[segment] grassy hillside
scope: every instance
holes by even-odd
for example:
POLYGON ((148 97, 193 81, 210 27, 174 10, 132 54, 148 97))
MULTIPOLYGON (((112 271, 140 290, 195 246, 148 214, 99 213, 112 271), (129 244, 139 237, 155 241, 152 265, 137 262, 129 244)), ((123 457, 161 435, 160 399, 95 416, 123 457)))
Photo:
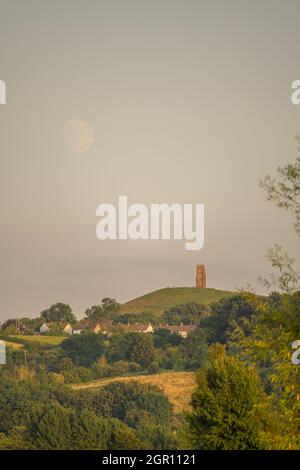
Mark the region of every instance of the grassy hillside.
POLYGON ((1 339, 7 342, 8 343, 6 344, 15 342, 17 344, 33 343, 37 343, 41 345, 52 346, 56 346, 60 344, 66 338, 62 336, 41 336, 35 335, 13 335, 9 336, 1 335, 0 339, 1 339))
POLYGON ((174 406, 174 412, 177 413, 188 410, 191 397, 191 395, 195 387, 195 372, 171 372, 164 372, 156 374, 108 378, 94 381, 87 384, 74 385, 72 388, 77 390, 84 389, 101 387, 107 385, 112 382, 126 382, 134 380, 144 384, 150 383, 159 386, 164 392, 174 406))
POLYGON ((10 348, 20 349, 24 347, 24 345, 20 343, 11 341, 9 338, 8 340, 6 336, 1 336, 0 339, 5 341, 5 343, 6 347, 10 348))
POLYGON ((222 298, 233 294, 233 292, 214 289, 212 288, 205 288, 201 289, 192 287, 178 287, 174 288, 166 288, 151 292, 147 294, 127 302, 122 305, 121 310, 121 314, 130 313, 141 313, 145 312, 157 315, 158 316, 162 314, 165 310, 180 304, 186 303, 190 301, 206 304, 210 304, 211 302, 220 300, 222 298))

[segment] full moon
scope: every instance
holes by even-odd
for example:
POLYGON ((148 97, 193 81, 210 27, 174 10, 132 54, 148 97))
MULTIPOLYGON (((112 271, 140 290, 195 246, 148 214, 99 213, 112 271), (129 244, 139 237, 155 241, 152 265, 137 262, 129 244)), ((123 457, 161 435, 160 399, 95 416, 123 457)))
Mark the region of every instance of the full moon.
POLYGON ((62 132, 63 141, 65 146, 68 151, 74 154, 81 154, 86 152, 91 146, 93 142, 93 132, 89 124, 83 120, 79 119, 69 119, 64 125, 62 132))

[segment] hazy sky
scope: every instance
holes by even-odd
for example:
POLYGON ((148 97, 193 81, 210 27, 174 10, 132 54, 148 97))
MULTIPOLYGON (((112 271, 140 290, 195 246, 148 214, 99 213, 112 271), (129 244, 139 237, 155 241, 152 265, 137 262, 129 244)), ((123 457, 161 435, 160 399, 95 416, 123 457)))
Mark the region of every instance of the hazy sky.
POLYGON ((196 263, 205 263, 209 287, 232 289, 250 283, 254 285, 258 275, 269 272, 264 253, 275 242, 282 244, 294 255, 299 249, 299 241, 293 231, 291 217, 266 202, 257 182, 267 173, 275 174, 276 168, 298 156, 294 136, 300 133, 300 108, 291 104, 291 81, 299 79, 300 1, 186 0, 88 0, 0 0, 0 78, 7 84, 7 105, 0 105, 0 217, 0 317, 36 315, 44 308, 58 301, 70 303, 78 317, 89 306, 108 296, 124 301, 151 290, 167 286, 190 286, 194 284, 196 263), (120 194, 128 194, 129 202, 156 203, 205 203, 205 247, 200 252, 186 252, 182 241, 101 241, 96 238, 96 206, 102 202, 116 203, 120 194), (93 130, 94 143, 86 153, 75 156, 64 147, 61 134, 65 121, 76 117, 87 122, 93 130))

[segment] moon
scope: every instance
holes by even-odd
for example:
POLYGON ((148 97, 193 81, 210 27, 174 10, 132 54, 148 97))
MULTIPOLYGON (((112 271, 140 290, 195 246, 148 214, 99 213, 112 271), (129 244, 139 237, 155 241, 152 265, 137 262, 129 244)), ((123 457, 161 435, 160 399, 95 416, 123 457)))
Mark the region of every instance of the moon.
POLYGON ((91 146, 94 140, 92 128, 90 126, 86 121, 79 119, 71 119, 65 122, 63 127, 62 134, 64 145, 67 150, 73 154, 81 154, 87 152, 91 146))

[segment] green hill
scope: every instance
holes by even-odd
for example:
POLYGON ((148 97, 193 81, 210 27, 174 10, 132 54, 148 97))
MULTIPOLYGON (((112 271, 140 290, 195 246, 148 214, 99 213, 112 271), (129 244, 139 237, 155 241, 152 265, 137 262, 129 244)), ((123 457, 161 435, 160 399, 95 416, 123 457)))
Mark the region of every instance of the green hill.
POLYGON ((234 292, 220 290, 211 288, 179 287, 174 288, 165 288, 151 292, 147 294, 127 302, 122 305, 121 310, 122 314, 128 313, 132 314, 147 313, 153 314, 158 316, 162 314, 165 310, 178 305, 186 303, 191 301, 201 303, 207 305, 224 297, 230 296, 234 292))

